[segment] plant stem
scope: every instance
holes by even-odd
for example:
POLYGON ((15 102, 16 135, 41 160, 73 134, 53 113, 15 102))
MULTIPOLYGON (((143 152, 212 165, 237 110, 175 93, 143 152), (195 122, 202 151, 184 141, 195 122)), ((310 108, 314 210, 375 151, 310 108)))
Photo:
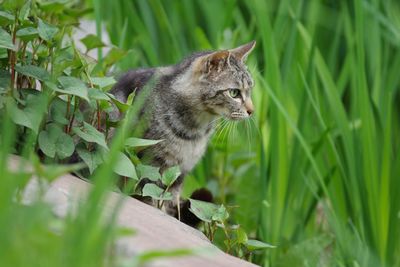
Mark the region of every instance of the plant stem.
MULTIPOLYGON (((97 125, 96 127, 98 131, 101 131, 101 114, 99 100, 96 100, 96 112, 95 112, 97 120, 97 125)), ((91 78, 86 68, 85 67, 84 72, 88 79, 89 83, 89 87, 92 89, 94 89, 94 86, 91 78)), ((94 124, 94 121, 93 122, 94 124)))
MULTIPOLYGON (((11 77, 11 90, 14 90, 15 86, 16 74, 15 72, 16 56, 17 51, 12 51, 11 49, 10 55, 10 59, 11 77)), ((15 48, 16 41, 16 36, 18 20, 18 11, 16 11, 15 16, 15 22, 13 26, 12 37, 12 41, 15 48)))
POLYGON ((226 229, 225 224, 223 224, 223 230, 227 239, 227 248, 226 253, 230 253, 231 247, 231 239, 226 229))
POLYGON ((204 231, 205 233, 207 238, 211 241, 211 229, 209 223, 205 222, 204 223, 205 226, 204 231))
POLYGON ((100 131, 101 131, 101 119, 100 121, 101 114, 100 109, 99 100, 96 101, 97 107, 96 113, 97 115, 97 130, 100 131))
MULTIPOLYGON (((170 187, 169 184, 164 191, 163 193, 164 195, 167 191, 168 193, 168 191, 170 187)), ((164 203, 164 200, 161 200, 160 209, 161 209, 164 203)))
MULTIPOLYGON (((67 109, 65 118, 68 120, 70 111, 71 99, 71 95, 68 95, 67 105, 67 109)), ((65 132, 68 133, 69 133, 69 125, 68 123, 65 127, 65 132)))
POLYGON ((24 62, 25 60, 25 56, 27 44, 26 42, 22 42, 22 50, 20 60, 21 63, 26 63, 24 62))
POLYGON ((39 39, 39 41, 36 47, 33 46, 33 42, 32 45, 32 50, 33 48, 32 53, 32 61, 34 61, 35 56, 42 42, 42 39, 39 39))
POLYGON ((73 112, 71 116, 71 118, 69 124, 67 133, 71 133, 69 132, 71 131, 75 116, 75 114, 78 104, 78 99, 76 96, 74 99, 74 107, 73 112))

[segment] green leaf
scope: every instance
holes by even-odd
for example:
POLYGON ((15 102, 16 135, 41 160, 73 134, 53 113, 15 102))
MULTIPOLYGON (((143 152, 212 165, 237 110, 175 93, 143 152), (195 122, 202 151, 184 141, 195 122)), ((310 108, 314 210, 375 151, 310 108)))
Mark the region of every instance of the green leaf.
POLYGON ((0 11, 0 25, 5 26, 14 22, 14 17, 11 13, 4 11, 0 11))
POLYGON ((133 92, 129 94, 127 99, 126 104, 130 106, 133 104, 133 101, 136 95, 136 93, 134 90, 133 92))
POLYGON ((12 41, 12 39, 11 35, 2 28, 0 28, 0 47, 1 47, 15 51, 16 51, 16 48, 12 41))
POLYGON ((92 150, 93 151, 88 151, 86 147, 82 143, 78 145, 76 150, 81 159, 85 162, 89 169, 90 174, 92 174, 96 168, 104 162, 104 153, 105 152, 100 149, 92 150))
POLYGON ((38 46, 36 54, 38 57, 43 59, 48 60, 48 58, 50 54, 49 50, 46 44, 42 43, 38 46))
POLYGON ((140 179, 147 178, 153 181, 156 181, 161 180, 161 176, 158 167, 155 167, 148 165, 139 164, 136 168, 138 175, 140 179))
POLYGON ((256 240, 252 239, 248 239, 248 240, 245 245, 246 246, 248 250, 252 251, 255 250, 271 248, 275 248, 277 247, 272 245, 256 240))
POLYGON ((171 167, 165 170, 162 175, 162 183, 167 186, 171 186, 175 181, 181 174, 181 172, 179 166, 173 166, 175 167, 171 167))
POLYGON ((38 27, 38 32, 40 37, 46 41, 51 41, 57 33, 58 32, 58 28, 56 26, 48 24, 39 18, 38 27))
POLYGON ((56 154, 60 157, 58 158, 63 159, 72 155, 74 151, 75 147, 73 140, 69 135, 63 132, 62 133, 57 139, 56 144, 56 150, 57 148, 56 154))
POLYGON ((10 85, 11 76, 9 72, 9 71, 4 70, 0 69, 0 88, 5 90, 9 89, 10 85))
POLYGON ((26 1, 24 5, 22 7, 19 13, 19 17, 18 15, 20 21, 26 21, 28 18, 29 12, 30 14, 31 4, 31 0, 27 0, 29 1, 26 1))
MULTIPOLYGON (((69 124, 69 120, 66 118, 67 108, 67 102, 64 101, 59 98, 54 98, 52 102, 51 101, 50 112, 50 116, 52 120, 53 121, 63 125, 67 125, 69 124)), ((73 110, 73 107, 71 107, 69 108, 73 110)))
POLYGON ((6 11, 0 11, 0 17, 1 19, 5 19, 11 22, 13 22, 15 18, 14 17, 12 14, 6 11))
POLYGON ((107 149, 108 149, 108 147, 106 143, 104 134, 100 132, 94 127, 88 123, 84 122, 82 127, 81 128, 77 127, 72 127, 72 131, 84 140, 88 142, 96 143, 101 146, 107 149))
POLYGON ((19 109, 16 104, 12 104, 8 106, 9 110, 9 114, 11 114, 11 119, 12 119, 14 123, 27 127, 31 129, 35 129, 35 127, 27 114, 24 110, 19 109))
POLYGON ((164 192, 164 190, 156 185, 157 184, 150 183, 146 183, 142 190, 142 196, 148 196, 154 199, 159 200, 172 200, 172 194, 169 192, 164 192))
POLYGON ((219 206, 215 205, 215 204, 198 200, 190 199, 189 198, 190 204, 190 208, 189 210, 197 217, 203 221, 207 222, 211 222, 214 214, 216 214, 217 210, 218 210, 219 206))
POLYGON ((55 61, 57 64, 61 64, 65 61, 73 61, 74 57, 74 48, 71 46, 67 46, 61 49, 56 51, 55 56, 55 61))
POLYGON ((25 65, 23 66, 15 66, 15 70, 20 73, 26 76, 32 77, 41 81, 49 81, 51 77, 50 76, 50 75, 46 70, 41 67, 36 66, 32 65, 25 65))
POLYGON ((99 100, 106 100, 106 101, 110 100, 109 96, 107 94, 100 90, 96 88, 90 88, 88 91, 88 95, 90 99, 99 100))
POLYGON ((102 40, 95 35, 91 34, 89 34, 80 40, 85 46, 88 52, 89 51, 92 49, 97 48, 103 47, 106 45, 101 41, 102 40))
POLYGON ((47 96, 41 95, 28 95, 26 99, 26 103, 25 108, 21 109, 17 106, 15 102, 11 102, 8 106, 9 111, 12 119, 16 124, 21 125, 27 127, 31 129, 36 133, 38 133, 39 128, 44 115, 47 111, 47 96))
POLYGON ((226 221, 229 217, 229 214, 226 209, 225 207, 226 206, 220 205, 212 216, 212 220, 215 221, 222 223, 226 221))
POLYGON ((144 139, 132 137, 125 140, 125 146, 132 147, 142 147, 154 145, 164 140, 156 140, 144 139))
POLYGON ((236 232, 236 241, 240 244, 246 244, 248 241, 248 237, 246 233, 242 228, 238 228, 236 232))
POLYGON ((32 40, 38 36, 38 30, 36 28, 30 27, 24 27, 26 28, 22 28, 17 31, 16 34, 19 38, 25 41, 29 41, 32 40))
POLYGON ((106 56, 103 61, 106 66, 110 66, 121 60, 127 53, 128 52, 124 50, 116 47, 113 47, 110 51, 106 56))
POLYGON ((17 10, 22 8, 25 2, 25 0, 3 0, 2 2, 1 0, 4 9, 7 10, 12 10, 14 12, 18 11, 17 10))
POLYGON ((56 155, 61 159, 63 159, 72 155, 74 151, 75 147, 72 137, 67 134, 63 132, 61 128, 55 124, 50 124, 46 127, 46 131, 40 132, 38 140, 39 146, 43 153, 52 158, 56 155))
POLYGON ((79 79, 74 77, 62 76, 58 78, 58 80, 64 89, 56 88, 55 90, 58 92, 67 94, 71 94, 82 98, 88 101, 89 103, 88 93, 88 89, 84 82, 79 79))
POLYGON ((118 109, 119 111, 123 113, 127 111, 128 110, 130 106, 122 102, 115 98, 116 97, 112 94, 108 93, 107 94, 118 109))
POLYGON ((0 48, 0 59, 6 59, 8 58, 8 54, 7 49, 4 48, 0 48))
POLYGON ((118 158, 118 159, 115 165, 114 166, 114 172, 122 176, 133 178, 133 179, 138 180, 138 178, 136 172, 135 167, 132 162, 124 153, 120 152, 119 151, 118 158))
POLYGON ((68 0, 51 0, 49 1, 42 1, 38 2, 41 4, 39 6, 41 10, 51 13, 60 13, 65 12, 66 7, 67 8, 66 4, 67 4, 72 1, 68 0))
POLYGON ((93 84, 94 84, 100 87, 101 88, 105 88, 115 84, 116 82, 116 80, 112 77, 92 77, 91 79, 93 84))
POLYGON ((54 140, 51 139, 51 133, 46 131, 41 131, 43 132, 40 132, 38 140, 39 147, 42 152, 49 157, 54 158, 56 153, 56 146, 54 140))

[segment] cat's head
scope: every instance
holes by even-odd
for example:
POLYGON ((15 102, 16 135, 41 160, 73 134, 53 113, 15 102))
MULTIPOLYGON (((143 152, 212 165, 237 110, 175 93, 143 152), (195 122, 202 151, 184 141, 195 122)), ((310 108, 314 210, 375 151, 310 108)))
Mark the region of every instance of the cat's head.
POLYGON ((201 102, 205 110, 210 113, 216 115, 220 115, 233 120, 239 120, 249 118, 254 110, 253 104, 251 98, 251 92, 254 82, 245 64, 246 58, 255 46, 255 40, 249 43, 233 49, 213 52, 203 55, 197 58, 194 70, 196 74, 197 86, 198 91, 201 102))

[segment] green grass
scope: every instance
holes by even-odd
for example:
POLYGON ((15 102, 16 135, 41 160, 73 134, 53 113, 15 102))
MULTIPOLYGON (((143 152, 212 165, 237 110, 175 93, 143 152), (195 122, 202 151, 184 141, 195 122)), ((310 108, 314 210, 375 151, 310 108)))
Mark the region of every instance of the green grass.
POLYGON ((172 64, 193 51, 217 48, 229 48, 256 39, 257 46, 248 63, 256 81, 253 97, 256 105, 254 124, 241 123, 230 127, 235 133, 223 133, 215 137, 205 157, 187 181, 187 189, 208 186, 216 195, 219 202, 241 206, 233 210, 234 220, 259 239, 279 246, 254 257, 255 262, 265 266, 380 266, 400 266, 400 222, 398 217, 400 198, 399 116, 399 104, 400 34, 400 5, 395 1, 369 1, 365 0, 345 1, 163 1, 151 0, 147 1, 102 1, 102 17, 113 43, 132 50, 120 65, 121 69, 172 64))

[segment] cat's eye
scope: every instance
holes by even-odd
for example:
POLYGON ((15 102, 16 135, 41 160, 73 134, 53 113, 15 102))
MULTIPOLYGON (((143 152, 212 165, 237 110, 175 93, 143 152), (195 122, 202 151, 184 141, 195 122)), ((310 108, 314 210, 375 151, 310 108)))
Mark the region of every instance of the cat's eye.
POLYGON ((236 98, 240 96, 240 90, 238 89, 229 89, 229 96, 233 98, 236 98))

